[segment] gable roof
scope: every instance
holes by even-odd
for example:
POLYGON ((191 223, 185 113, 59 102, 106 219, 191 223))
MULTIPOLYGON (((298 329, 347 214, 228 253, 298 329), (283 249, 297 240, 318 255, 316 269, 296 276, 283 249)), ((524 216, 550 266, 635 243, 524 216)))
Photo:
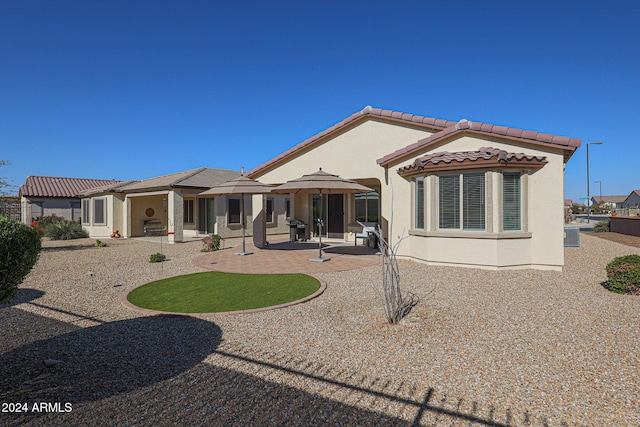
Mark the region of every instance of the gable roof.
POLYGON ((450 152, 446 151, 429 154, 416 159, 413 163, 407 166, 400 168, 397 172, 402 176, 410 176, 414 174, 426 172, 467 169, 474 169, 490 167, 511 168, 515 167, 538 168, 542 168, 548 162, 545 156, 537 156, 527 155, 523 153, 512 153, 499 149, 491 147, 482 147, 478 150, 472 151, 450 152))
POLYGON ((387 110, 368 106, 360 111, 355 113, 325 130, 307 139, 299 144, 266 162, 249 171, 246 175, 251 178, 255 178, 270 169, 282 163, 288 159, 311 149, 326 139, 350 126, 367 119, 376 119, 391 123, 397 123, 406 125, 410 125, 436 132, 441 130, 456 123, 451 121, 406 113, 392 110, 387 110))
POLYGON ((241 172, 219 169, 202 167, 195 169, 169 174, 143 180, 131 180, 115 185, 110 185, 92 189, 84 192, 83 195, 87 195, 98 194, 108 192, 139 192, 155 190, 174 187, 186 188, 207 189, 213 186, 236 178, 240 176, 241 172))
POLYGON ((47 197, 70 198, 76 198, 80 192, 93 188, 108 185, 113 185, 122 181, 113 180, 78 178, 51 177, 47 176, 28 176, 26 180, 25 184, 21 185, 19 191, 20 196, 31 197, 47 197))
POLYGON ((581 140, 564 136, 559 136, 532 131, 512 128, 479 122, 472 122, 463 119, 459 122, 449 126, 439 132, 432 135, 406 147, 389 154, 377 160, 378 164, 385 167, 394 162, 399 161, 411 156, 428 147, 442 141, 446 138, 465 135, 475 135, 484 136, 489 135, 505 139, 516 140, 542 146, 549 146, 563 149, 565 153, 565 162, 570 158, 573 153, 581 144, 581 140))
POLYGON ((640 190, 634 190, 627 196, 626 196, 623 202, 627 202, 625 201, 631 197, 631 196, 635 194, 636 196, 640 196, 640 190))

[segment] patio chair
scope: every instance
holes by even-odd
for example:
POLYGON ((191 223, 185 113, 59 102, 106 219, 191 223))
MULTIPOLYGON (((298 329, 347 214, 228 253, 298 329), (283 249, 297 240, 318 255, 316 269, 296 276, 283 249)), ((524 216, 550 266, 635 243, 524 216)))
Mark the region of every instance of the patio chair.
POLYGON ((358 233, 356 231, 354 246, 357 246, 358 242, 358 239, 362 239, 364 244, 368 246, 369 240, 372 236, 375 236, 374 232, 377 228, 377 223, 373 222, 363 222, 363 227, 362 232, 358 233))

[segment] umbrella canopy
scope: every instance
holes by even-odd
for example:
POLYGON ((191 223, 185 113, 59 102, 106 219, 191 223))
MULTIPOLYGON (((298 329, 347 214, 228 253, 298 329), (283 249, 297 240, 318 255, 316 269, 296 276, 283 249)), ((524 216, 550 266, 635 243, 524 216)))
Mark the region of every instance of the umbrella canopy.
POLYGON ((251 194, 262 194, 269 193, 274 187, 249 178, 244 176, 241 176, 236 179, 219 184, 199 194, 202 196, 211 195, 228 195, 251 194))
MULTIPOLYGON (((375 190, 362 185, 354 181, 342 178, 337 175, 330 174, 324 171, 320 168, 318 171, 287 182, 274 188, 271 192, 278 193, 311 194, 340 194, 349 193, 370 192, 375 190)), ((319 254, 317 258, 310 259, 310 261, 322 262, 330 260, 322 257, 322 222, 320 219, 319 224, 319 254)), ((320 197, 320 212, 322 212, 322 197, 320 197)))
POLYGON ((241 195, 241 212, 242 234, 242 251, 235 254, 238 255, 250 255, 252 252, 246 252, 245 239, 245 231, 244 196, 254 194, 265 194, 270 192, 274 188, 271 186, 244 176, 244 169, 243 171, 243 175, 233 180, 216 185, 209 189, 199 194, 199 195, 204 196, 210 195, 217 196, 241 195))
POLYGON ((337 175, 330 174, 324 171, 320 168, 318 171, 287 182, 277 187, 273 188, 272 192, 277 193, 285 193, 308 194, 315 193, 334 194, 370 192, 375 190, 351 180, 342 178, 337 175))

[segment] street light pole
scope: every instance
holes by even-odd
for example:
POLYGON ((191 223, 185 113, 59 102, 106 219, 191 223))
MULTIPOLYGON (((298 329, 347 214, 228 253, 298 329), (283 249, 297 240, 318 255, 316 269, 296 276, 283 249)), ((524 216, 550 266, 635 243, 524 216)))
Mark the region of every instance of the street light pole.
POLYGON ((594 181, 594 183, 599 183, 599 198, 598 202, 601 203, 602 203, 603 199, 602 198, 602 181, 594 181))
POLYGON ((596 142, 588 143, 586 145, 586 150, 587 172, 587 223, 590 224, 590 215, 591 211, 590 198, 590 187, 589 164, 589 145, 600 145, 603 143, 600 141, 596 142))

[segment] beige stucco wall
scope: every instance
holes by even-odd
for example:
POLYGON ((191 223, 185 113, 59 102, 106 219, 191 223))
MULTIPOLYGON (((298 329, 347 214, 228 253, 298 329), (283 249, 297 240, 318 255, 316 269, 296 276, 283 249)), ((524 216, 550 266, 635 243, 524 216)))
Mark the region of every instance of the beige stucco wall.
MULTIPOLYGON (((422 152, 405 161, 391 166, 389 175, 394 194, 394 222, 391 236, 396 239, 404 230, 405 236, 413 228, 411 204, 412 188, 409 182, 401 178, 396 172, 400 167, 413 163, 414 159, 426 154, 442 151, 472 151, 488 146, 512 152, 523 152, 529 155, 545 156, 548 162, 541 170, 531 170, 526 179, 527 190, 527 200, 523 200, 523 216, 526 216, 528 237, 513 239, 502 238, 494 239, 473 239, 473 232, 463 232, 459 233, 471 238, 447 238, 416 236, 411 236, 402 243, 399 249, 401 255, 425 261, 437 263, 465 264, 469 266, 496 268, 515 268, 530 267, 542 269, 560 269, 564 264, 564 249, 563 245, 564 229, 563 217, 564 189, 564 163, 562 150, 531 145, 489 141, 470 136, 464 136, 422 152)), ((494 209, 487 217, 487 221, 492 217, 494 230, 498 231, 499 210, 495 204, 494 209)), ((429 188, 426 184, 425 200, 430 198, 429 188)), ((431 205, 426 201, 428 215, 431 214, 431 205)), ((491 191, 497 191, 497 185, 492 185, 491 191)), ((391 209, 390 203, 385 199, 385 204, 391 209)))
MULTIPOLYGON (((321 167, 326 173, 336 174, 344 178, 363 181, 378 182, 385 186, 385 170, 376 164, 377 159, 433 134, 422 129, 394 124, 394 125, 371 119, 354 126, 321 144, 312 150, 290 160, 283 165, 258 177, 261 182, 272 184, 279 184, 316 171, 321 167)), ((295 195, 295 218, 311 224, 312 219, 310 213, 311 197, 306 195, 295 195)), ((353 219, 353 195, 345 197, 345 239, 352 240, 354 234, 349 232, 349 224, 353 219)), ((384 224, 388 221, 391 207, 382 200, 390 195, 383 190, 381 196, 381 217, 384 224)))
POLYGON ((34 216, 49 216, 53 215, 70 220, 78 220, 80 217, 80 210, 78 209, 75 216, 72 207, 72 203, 80 204, 80 198, 43 198, 21 197, 21 220, 26 224, 30 224, 34 216), (43 207, 41 209, 33 205, 38 204, 43 207), (37 215, 37 211, 41 210, 40 215, 37 215))
MULTIPOLYGON (((388 171, 376 164, 377 159, 428 136, 428 132, 395 124, 384 123, 376 120, 368 120, 326 141, 321 145, 288 161, 280 166, 257 177, 262 182, 273 184, 281 183, 315 171, 320 167, 327 172, 351 179, 376 178, 381 184, 380 200, 383 231, 388 223, 387 236, 393 244, 400 236, 409 234, 412 229, 412 184, 397 174, 398 168, 412 163, 416 158, 429 153, 441 151, 475 151, 482 147, 491 147, 547 157, 548 162, 542 169, 531 171, 523 181, 527 188, 526 199, 521 202, 527 229, 515 238, 479 238, 468 232, 460 232, 459 238, 428 235, 411 235, 398 247, 401 256, 436 264, 450 264, 486 268, 525 268, 560 269, 564 263, 563 232, 564 162, 562 149, 542 147, 538 145, 482 139, 471 135, 463 135, 423 151, 391 166, 388 171)), ((309 196, 294 196, 294 218, 310 222, 309 196)), ((486 216, 492 227, 498 233, 501 212, 496 204, 486 216)), ((494 194, 499 194, 498 173, 493 173, 488 190, 494 194)), ((345 214, 351 216, 353 212, 352 196, 345 199, 345 214)), ((436 211, 426 202, 427 222, 437 224, 431 218, 436 211)), ((347 240, 351 238, 349 233, 344 233, 347 240)))
MULTIPOLYGON (((105 224, 95 224, 91 223, 87 224, 82 224, 83 228, 87 231, 92 238, 109 238, 115 229, 122 230, 123 196, 119 194, 106 194, 91 198, 91 205, 93 210, 93 199, 104 199, 106 209, 105 224)), ((91 212, 90 221, 93 221, 93 212, 91 212)))

